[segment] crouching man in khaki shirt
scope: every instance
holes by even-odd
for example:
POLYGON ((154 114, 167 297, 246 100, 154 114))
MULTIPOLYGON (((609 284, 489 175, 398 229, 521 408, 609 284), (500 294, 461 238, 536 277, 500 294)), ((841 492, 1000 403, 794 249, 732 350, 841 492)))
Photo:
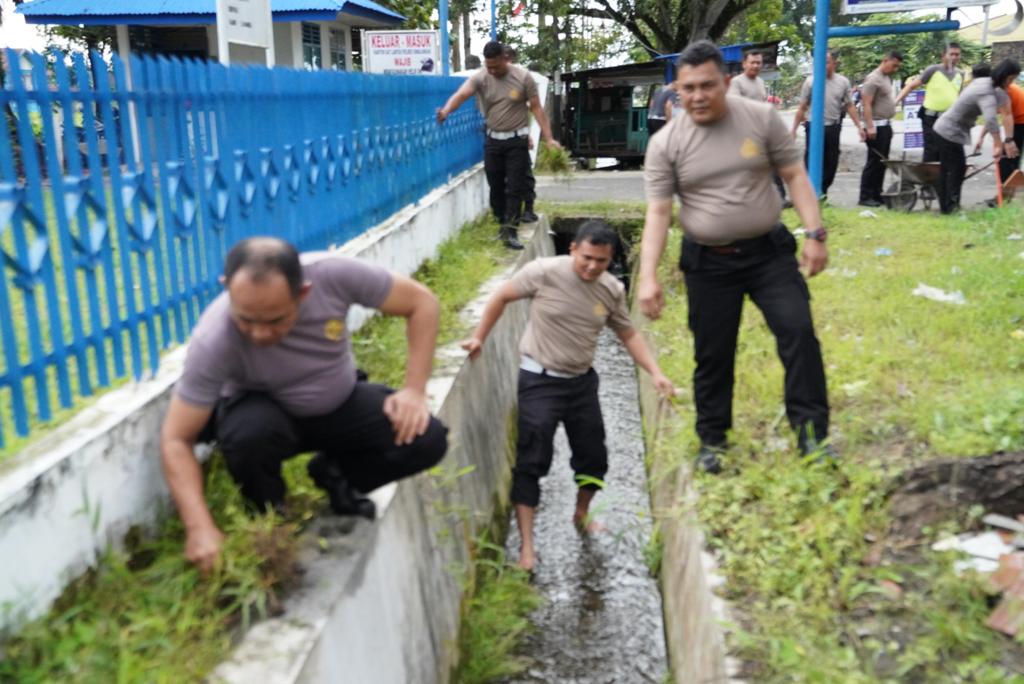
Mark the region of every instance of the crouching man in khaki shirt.
POLYGON ((517 452, 511 495, 521 536, 519 567, 532 572, 536 561, 533 539, 533 522, 540 495, 539 479, 548 473, 553 457, 553 438, 559 422, 563 422, 572 452, 571 464, 580 483, 573 520, 582 531, 597 532, 603 527, 588 518, 589 506, 608 468, 604 426, 598 396, 598 376, 591 366, 600 332, 606 325, 615 331, 636 363, 650 373, 656 388, 664 397, 675 392, 672 383, 663 375, 643 339, 633 327, 628 310, 624 286, 606 271, 612 259, 618 235, 603 221, 593 219, 580 226, 567 256, 540 258, 526 265, 491 298, 475 331, 462 345, 473 359, 479 356, 485 339, 509 303, 526 298, 531 300, 528 326, 520 342, 521 362, 518 383, 518 425, 517 452))
POLYGON ((780 222, 781 201, 772 183, 773 170, 784 180, 807 231, 801 260, 808 278, 826 268, 827 252, 818 204, 798 151, 779 114, 770 105, 726 95, 724 62, 720 50, 707 40, 690 44, 678 58, 677 86, 685 111, 651 140, 645 156, 645 181, 648 204, 643 235, 637 296, 643 313, 658 318, 665 301, 656 271, 665 246, 674 196, 679 195, 684 236, 680 258, 688 299, 688 319, 695 347, 694 391, 697 415, 696 430, 701 442, 697 466, 711 473, 720 471, 719 457, 731 426, 735 352, 743 302, 748 295, 761 310, 774 336, 785 371, 785 402, 788 417, 804 453, 818 451, 828 431, 829 411, 823 362, 812 322, 808 287, 799 273, 794 236, 780 222))

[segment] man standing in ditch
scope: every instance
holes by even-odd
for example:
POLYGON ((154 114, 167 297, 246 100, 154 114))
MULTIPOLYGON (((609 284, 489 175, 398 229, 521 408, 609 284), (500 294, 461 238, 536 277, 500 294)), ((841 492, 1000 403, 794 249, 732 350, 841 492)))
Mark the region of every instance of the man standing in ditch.
POLYGON ((509 249, 524 249, 518 238, 518 226, 522 218, 520 211, 528 192, 530 170, 529 139, 529 113, 532 112, 541 129, 542 138, 550 146, 561 147, 552 136, 548 118, 540 102, 536 83, 527 70, 511 63, 503 45, 495 40, 485 44, 483 52, 485 67, 466 80, 463 84, 435 114, 440 125, 469 98, 476 94, 486 122, 484 164, 490 190, 490 207, 501 226, 500 237, 509 249))
POLYGON ((785 370, 785 399, 788 417, 803 453, 816 452, 827 435, 829 415, 823 361, 812 323, 808 289, 797 267, 795 238, 780 222, 781 201, 771 181, 774 170, 788 186, 794 205, 806 228, 801 263, 809 278, 825 268, 827 261, 826 238, 816 198, 798 150, 781 117, 771 105, 726 96, 724 61, 719 49, 710 41, 698 41, 685 48, 677 62, 677 85, 685 111, 650 142, 645 158, 645 182, 648 202, 640 256, 638 297, 642 312, 653 319, 659 317, 665 301, 656 273, 666 242, 675 195, 681 200, 680 219, 684 233, 680 261, 686 284, 689 326, 694 336, 696 428, 701 443, 696 465, 706 471, 717 474, 731 424, 736 344, 744 299, 748 295, 763 313, 776 341, 785 370))
POLYGON ((671 382, 663 375, 641 335, 634 329, 629 314, 624 286, 607 271, 613 257, 618 236, 605 222, 593 219, 580 226, 566 256, 540 258, 524 266, 512 279, 498 290, 485 307, 481 321, 470 338, 462 344, 473 360, 479 356, 487 337, 508 304, 520 299, 530 299, 529 322, 520 343, 521 360, 518 383, 518 425, 517 448, 511 496, 521 537, 519 567, 531 572, 537 562, 532 529, 540 494, 539 479, 548 473, 553 457, 553 438, 559 422, 563 422, 572 452, 571 464, 579 485, 573 521, 582 532, 597 532, 603 528, 589 517, 589 506, 608 469, 603 421, 598 396, 598 377, 592 365, 600 332, 607 325, 616 333, 636 363, 650 373, 657 391, 666 397, 675 392, 671 382))
POLYGON ((194 444, 216 439, 230 473, 246 499, 258 510, 283 507, 286 493, 281 471, 283 461, 305 451, 319 451, 307 467, 314 482, 327 492, 334 513, 373 516, 372 503, 359 495, 439 463, 447 448, 447 428, 429 413, 425 388, 431 370, 439 319, 439 303, 429 290, 411 279, 351 258, 323 252, 299 256, 293 246, 275 237, 256 237, 238 242, 227 255, 222 280, 226 290, 206 308, 192 335, 182 376, 175 388, 161 433, 163 472, 186 529, 185 557, 206 572, 216 563, 223 541, 204 498, 202 471, 194 453, 194 444), (353 303, 407 319, 408 359, 404 386, 399 391, 358 380, 345 316, 353 303))

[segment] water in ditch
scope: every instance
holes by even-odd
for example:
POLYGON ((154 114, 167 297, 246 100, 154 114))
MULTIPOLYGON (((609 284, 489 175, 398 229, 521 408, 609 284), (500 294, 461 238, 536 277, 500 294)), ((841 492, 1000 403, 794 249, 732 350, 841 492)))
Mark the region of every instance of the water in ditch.
MULTIPOLYGON (((606 428, 609 464, 605 490, 597 495, 590 510, 609 530, 591 537, 579 534, 572 522, 576 492, 567 439, 561 427, 556 435, 554 461, 550 473, 542 482, 542 495, 535 522, 535 543, 539 559, 533 580, 545 603, 530 617, 534 627, 517 653, 529 663, 522 675, 504 681, 510 684, 586 684, 662 682, 667 670, 660 591, 643 558, 651 533, 651 519, 644 464, 644 452, 634 364, 615 336, 607 329, 602 333, 594 366, 600 377, 600 398, 606 428)), ((518 558, 519 534, 513 522, 505 548, 510 559, 518 558)))

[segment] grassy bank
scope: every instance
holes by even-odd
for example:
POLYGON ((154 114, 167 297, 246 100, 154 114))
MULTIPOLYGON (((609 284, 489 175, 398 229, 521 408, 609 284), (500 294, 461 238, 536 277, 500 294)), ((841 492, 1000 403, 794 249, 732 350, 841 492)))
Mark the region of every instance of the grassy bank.
MULTIPOLYGON (((827 210, 831 266, 810 284, 816 326, 826 362, 833 413, 833 438, 843 457, 837 466, 799 460, 783 413, 781 364, 760 313, 749 302, 744 314, 737 358, 734 431, 722 476, 698 476, 699 514, 728 582, 725 591, 738 621, 729 645, 744 664, 746 679, 768 682, 1020 682, 1024 652, 1016 642, 982 626, 991 606, 979 581, 954 574, 951 555, 932 552, 929 544, 942 530, 972 525, 980 511, 965 508, 944 526, 928 528, 898 549, 889 537, 889 496, 896 476, 908 468, 946 457, 964 457, 1024 448, 1024 342, 1016 331, 1024 327, 1024 242, 1019 240, 1024 214, 1016 207, 947 218, 879 212, 876 219, 860 217, 856 211, 827 210), (936 302, 911 294, 920 283, 964 295, 963 305, 936 302)), ((678 234, 662 268, 668 306, 663 318, 651 327, 665 372, 689 392, 693 363, 682 279, 676 268, 678 234)), ((691 398, 678 402, 676 422, 652 455, 656 472, 690 459, 696 450, 691 398)))
MULTIPOLYGON (((324 507, 324 498, 304 473, 307 457, 294 458, 285 465, 290 494, 287 520, 250 517, 219 456, 215 455, 206 467, 206 496, 218 524, 227 536, 222 565, 208 578, 202 578, 182 558, 183 531, 178 517, 168 511, 153 538, 136 535, 126 553, 110 551, 98 559, 94 570, 74 583, 46 617, 32 623, 3 645, 0 680, 23 683, 64 682, 197 682, 228 654, 238 630, 250 621, 275 611, 295 572, 294 559, 301 527, 324 507)), ((442 343, 456 339, 463 333, 455 314, 476 295, 479 286, 511 257, 494 238, 498 226, 484 219, 468 225, 441 249, 438 259, 425 263, 416 276, 433 289, 442 301, 442 343)), ((404 372, 405 350, 404 321, 379 317, 355 334, 354 344, 359 365, 377 382, 401 383, 404 372)))

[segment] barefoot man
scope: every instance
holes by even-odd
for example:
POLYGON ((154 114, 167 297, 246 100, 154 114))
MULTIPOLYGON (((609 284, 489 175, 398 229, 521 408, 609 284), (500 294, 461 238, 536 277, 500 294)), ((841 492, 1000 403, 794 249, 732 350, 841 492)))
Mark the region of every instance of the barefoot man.
POLYGON ((588 519, 589 506, 608 470, 604 428, 598 396, 598 376, 591 366, 599 335, 605 324, 615 331, 636 363, 650 373, 657 390, 664 396, 675 392, 672 383, 663 375, 648 347, 631 323, 623 285, 607 272, 618 236, 604 221, 592 220, 581 225, 572 243, 569 255, 538 259, 526 265, 489 300, 477 329, 462 345, 474 359, 480 355, 485 339, 509 303, 523 298, 531 299, 528 325, 520 343, 521 361, 518 382, 518 439, 511 495, 521 536, 519 567, 532 572, 536 561, 533 539, 533 522, 540 495, 539 479, 549 472, 553 454, 553 438, 559 422, 564 424, 572 452, 571 465, 580 483, 573 520, 581 531, 597 532, 602 526, 588 519))

